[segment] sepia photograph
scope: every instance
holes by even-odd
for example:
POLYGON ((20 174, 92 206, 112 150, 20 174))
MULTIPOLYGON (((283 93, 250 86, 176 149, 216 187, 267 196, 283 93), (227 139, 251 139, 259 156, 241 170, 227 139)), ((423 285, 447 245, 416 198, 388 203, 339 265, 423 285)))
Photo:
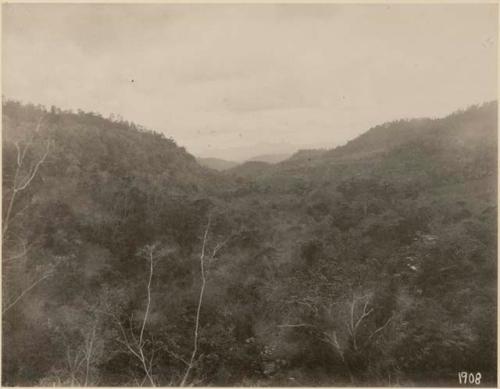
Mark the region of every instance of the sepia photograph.
POLYGON ((3 2, 1 6, 2 22, 2 263, 1 386, 12 387, 497 387, 497 366, 498 36, 498 3, 405 2, 337 3, 157 3, 3 2))

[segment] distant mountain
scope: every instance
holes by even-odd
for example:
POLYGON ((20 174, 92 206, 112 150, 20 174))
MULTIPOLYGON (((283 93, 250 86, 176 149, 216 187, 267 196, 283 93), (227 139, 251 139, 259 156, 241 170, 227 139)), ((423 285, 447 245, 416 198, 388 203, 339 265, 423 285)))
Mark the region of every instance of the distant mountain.
POLYGON ((258 161, 249 161, 241 164, 237 166, 227 170, 225 173, 235 177, 252 178, 258 176, 269 168, 272 164, 266 162, 258 161))
POLYGON ((219 171, 223 171, 229 169, 238 165, 238 163, 237 162, 229 161, 223 159, 215 158, 197 158, 198 163, 203 166, 212 169, 219 171))
POLYGON ((295 152, 299 147, 295 145, 284 143, 257 142, 259 143, 250 143, 237 146, 231 146, 212 148, 209 153, 200 154, 202 158, 214 158, 226 160, 228 161, 243 162, 251 160, 264 160, 264 162, 268 162, 268 158, 272 158, 269 162, 273 163, 275 158, 274 156, 288 156, 295 152))
POLYGON ((278 154, 265 154, 256 156, 249 159, 247 160, 250 161, 256 161, 269 163, 274 164, 274 163, 278 163, 289 158, 292 155, 289 153, 282 153, 278 154))
MULTIPOLYGON (((246 161, 242 162, 238 162, 230 161, 224 159, 211 157, 203 158, 204 157, 197 158, 197 162, 201 165, 205 167, 219 171, 224 171, 239 166, 248 162, 264 162, 270 164, 278 163, 285 160, 291 156, 290 152, 285 154, 265 154, 256 156, 251 158, 246 161)), ((249 166, 255 166, 257 165, 251 164, 249 166)))

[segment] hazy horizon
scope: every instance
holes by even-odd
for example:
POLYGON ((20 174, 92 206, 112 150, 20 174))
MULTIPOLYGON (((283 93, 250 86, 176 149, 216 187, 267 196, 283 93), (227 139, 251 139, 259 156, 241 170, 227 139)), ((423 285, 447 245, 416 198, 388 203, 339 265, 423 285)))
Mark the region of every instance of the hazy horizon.
POLYGON ((28 4, 3 4, 3 94, 8 98, 62 108, 99 112, 105 116, 113 113, 171 137, 193 155, 240 161, 261 154, 291 153, 300 148, 331 148, 342 144, 375 125, 403 118, 444 116, 458 109, 497 99, 497 5, 342 5, 338 4, 306 5, 191 5, 169 4, 144 5, 28 4))

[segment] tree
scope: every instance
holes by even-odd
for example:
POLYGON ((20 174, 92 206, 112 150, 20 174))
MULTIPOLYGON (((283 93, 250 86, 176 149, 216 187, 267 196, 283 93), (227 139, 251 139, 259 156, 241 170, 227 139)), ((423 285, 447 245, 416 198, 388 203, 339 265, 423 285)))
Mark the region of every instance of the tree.
POLYGON ((113 318, 119 329, 120 336, 116 340, 125 347, 128 352, 140 362, 144 375, 141 386, 147 379, 151 386, 157 386, 154 379, 153 368, 155 354, 158 350, 154 343, 154 339, 146 339, 145 331, 149 319, 152 300, 151 297, 151 286, 154 273, 154 263, 159 257, 156 252, 157 246, 153 244, 145 247, 139 252, 139 256, 147 261, 149 270, 146 287, 147 299, 146 299, 144 315, 141 321, 140 328, 137 334, 134 328, 132 317, 129 317, 129 321, 128 326, 122 322, 118 315, 108 312, 113 318))
POLYGON ((46 140, 45 151, 30 167, 25 166, 26 157, 32 145, 35 136, 39 131, 44 117, 42 116, 39 120, 35 129, 23 146, 20 146, 18 141, 14 142, 16 148, 17 154, 15 171, 11 188, 10 189, 10 198, 8 203, 7 210, 2 223, 2 237, 4 240, 10 225, 11 216, 13 208, 17 195, 28 188, 32 181, 36 176, 40 167, 44 162, 48 155, 52 144, 50 140, 46 140))
MULTIPOLYGON (((44 149, 41 155, 36 157, 31 163, 27 163, 27 156, 32 152, 34 139, 39 134, 41 125, 45 116, 41 115, 34 130, 23 143, 16 141, 14 143, 16 150, 16 156, 14 174, 11 187, 8 191, 10 196, 8 203, 6 212, 2 222, 2 239, 4 252, 8 252, 3 257, 4 271, 12 267, 15 261, 26 257, 34 242, 29 243, 21 239, 22 249, 16 253, 11 254, 8 243, 8 233, 13 216, 13 211, 16 201, 21 193, 29 188, 34 179, 37 175, 41 166, 44 162, 49 154, 52 143, 50 140, 46 140, 44 149)), ((39 284, 53 274, 54 268, 55 267, 51 266, 41 274, 37 274, 28 281, 27 285, 22 288, 17 295, 13 297, 7 302, 3 304, 2 314, 6 313, 16 305, 22 298, 39 284)))
POLYGON ((201 284, 195 319, 193 342, 193 348, 186 370, 180 383, 180 386, 184 387, 194 366, 198 351, 198 345, 200 326, 200 318, 204 295, 207 282, 205 268, 205 261, 214 259, 219 251, 221 249, 225 246, 231 237, 231 236, 222 242, 215 245, 212 251, 208 255, 208 259, 206 253, 207 245, 211 221, 211 217, 209 216, 208 222, 203 235, 202 246, 199 259, 200 265, 200 270, 201 284))

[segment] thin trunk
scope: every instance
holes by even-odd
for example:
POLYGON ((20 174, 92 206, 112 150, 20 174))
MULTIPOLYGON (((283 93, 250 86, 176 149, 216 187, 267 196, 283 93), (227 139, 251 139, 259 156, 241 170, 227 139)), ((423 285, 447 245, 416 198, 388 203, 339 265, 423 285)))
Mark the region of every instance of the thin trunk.
MULTIPOLYGON (((36 175, 40 167, 44 162, 49 153, 50 147, 50 143, 51 142, 47 141, 46 150, 44 154, 25 178, 24 182, 19 187, 18 184, 19 175, 27 150, 31 143, 31 140, 24 148, 22 154, 17 144, 16 145, 18 154, 17 159, 17 165, 15 175, 13 181, 12 193, 11 197, 5 218, 3 222, 2 233, 2 239, 6 236, 13 207, 17 192, 19 192, 27 188, 36 175)), ((38 125, 36 131, 38 131, 41 121, 40 120, 38 125)))
POLYGON ((91 334, 89 334, 89 338, 85 346, 85 355, 86 363, 85 378, 83 387, 84 386, 88 386, 89 376, 91 366, 90 365, 93 349, 95 337, 96 327, 97 323, 94 323, 91 334))
POLYGON ((12 193, 7 210, 5 218, 3 222, 2 237, 2 241, 6 235, 7 229, 8 231, 10 217, 15 199, 17 192, 16 188, 17 184, 17 180, 19 172, 19 166, 17 166, 15 174, 13 184, 13 188, 12 193))
POLYGON ((154 268, 153 266, 154 262, 153 252, 153 248, 149 248, 149 254, 150 269, 147 290, 147 304, 145 312, 138 342, 138 347, 141 359, 142 364, 147 377, 151 384, 154 388, 156 385, 151 374, 151 370, 152 360, 149 367, 147 366, 146 359, 143 348, 144 346, 144 341, 143 339, 145 327, 148 319, 151 303, 151 286, 154 268))
POLYGON ((150 373, 151 369, 151 365, 148 369, 148 367, 146 363, 146 359, 144 355, 142 347, 139 350, 141 358, 140 358, 145 372, 148 379, 153 387, 156 387, 156 385, 150 373))
POLYGON ((355 381, 348 363, 345 358, 343 349, 341 348, 339 343, 337 337, 336 333, 334 331, 332 341, 333 339, 333 345, 339 354, 344 365, 345 366, 349 376, 350 382, 353 386, 355 383, 355 381))
POLYGON ((210 226, 210 219, 209 219, 204 235, 201 254, 200 257, 200 269, 202 281, 199 297, 198 303, 195 323, 194 338, 194 345, 190 360, 187 368, 183 378, 180 384, 181 387, 185 386, 190 373, 193 367, 195 358, 198 350, 198 342, 199 328, 200 316, 204 293, 206 284, 206 280, 204 266, 205 249, 209 230, 210 226))
POLYGON ((145 374, 144 378, 142 382, 143 383, 148 379, 152 387, 156 387, 152 374, 151 375, 153 362, 154 350, 152 352, 150 360, 148 361, 145 355, 144 350, 145 343, 144 338, 145 328, 148 321, 151 305, 151 287, 154 270, 154 246, 149 246, 146 259, 149 261, 149 274, 147 288, 147 303, 145 313, 142 322, 138 340, 135 336, 133 330, 132 322, 130 322, 130 332, 133 339, 130 340, 119 318, 112 314, 110 314, 115 320, 121 332, 123 341, 117 340, 129 350, 131 354, 139 360, 141 364, 145 374))
POLYGON ((151 285, 153 274, 153 254, 152 249, 150 249, 149 256, 150 266, 150 270, 148 283, 147 288, 147 304, 145 313, 140 333, 139 342, 139 346, 142 347, 143 343, 143 337, 145 328, 149 314, 150 307, 151 303, 151 285))

